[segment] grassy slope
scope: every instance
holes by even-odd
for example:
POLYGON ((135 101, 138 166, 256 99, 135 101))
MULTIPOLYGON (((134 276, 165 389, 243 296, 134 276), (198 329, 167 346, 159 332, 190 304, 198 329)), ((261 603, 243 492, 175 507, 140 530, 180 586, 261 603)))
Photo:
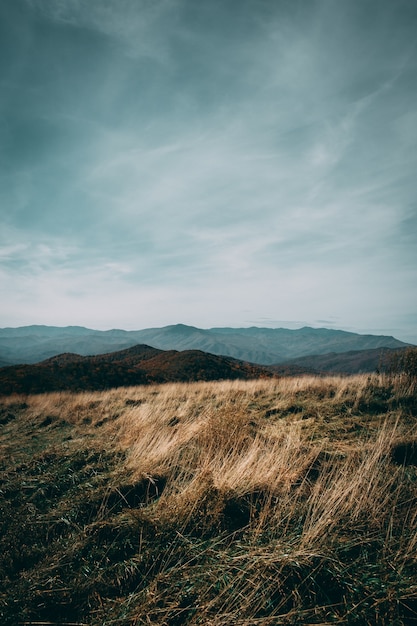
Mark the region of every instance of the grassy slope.
POLYGON ((0 621, 5 626, 33 622, 99 625, 181 625, 369 624, 400 625, 417 624, 417 449, 417 408, 415 380, 400 375, 392 377, 373 375, 348 378, 291 378, 276 380, 170 384, 77 394, 63 393, 11 397, 0 399, 0 518, 2 526, 0 537, 0 621))

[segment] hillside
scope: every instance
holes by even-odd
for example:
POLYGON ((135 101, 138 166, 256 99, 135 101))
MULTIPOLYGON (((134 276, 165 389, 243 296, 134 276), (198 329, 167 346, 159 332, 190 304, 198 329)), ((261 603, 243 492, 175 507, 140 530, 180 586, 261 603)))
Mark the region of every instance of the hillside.
POLYGON ((169 382, 186 382, 203 380, 248 379, 273 376, 271 372, 262 367, 233 359, 205 353, 197 350, 177 351, 164 351, 144 345, 139 345, 121 351, 88 357, 70 353, 58 355, 37 364, 16 365, 0 369, 0 394, 23 393, 40 393, 48 391, 75 391, 100 390, 133 385, 169 382))
MULTIPOLYGON (((90 626, 298 626, 302 624, 400 626, 417 624, 416 510, 417 494, 416 378, 404 376, 304 377, 249 381, 181 383, 145 386, 76 394, 64 392, 0 398, 0 621, 3 626, 38 624, 90 626)), ((65 354, 58 363, 78 363, 80 358, 65 354)))
POLYGON ((180 324, 170 326, 134 331, 114 330, 100 331, 77 327, 62 328, 43 326, 34 326, 0 329, 0 362, 7 364, 25 364, 36 363, 61 353, 70 352, 85 356, 113 352, 139 344, 146 344, 162 350, 198 350, 263 365, 281 363, 304 356, 374 349, 383 347, 390 348, 401 348, 407 345, 391 336, 362 335, 338 330, 305 328, 294 330, 279 328, 223 328, 201 329, 180 324))
POLYGON ((279 374, 291 373, 296 374, 297 370, 302 373, 308 372, 313 373, 355 374, 369 372, 384 371, 392 358, 396 355, 400 355, 407 352, 410 348, 376 348, 367 350, 358 350, 339 353, 334 352, 327 354, 315 355, 300 357, 288 361, 281 365, 269 366, 271 370, 279 374))

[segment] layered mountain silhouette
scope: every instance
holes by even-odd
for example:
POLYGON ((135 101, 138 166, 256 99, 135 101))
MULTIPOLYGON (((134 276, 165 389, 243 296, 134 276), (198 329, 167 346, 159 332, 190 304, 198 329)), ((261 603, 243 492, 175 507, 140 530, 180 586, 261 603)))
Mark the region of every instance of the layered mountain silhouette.
POLYGON ((382 348, 401 348, 408 345, 390 336, 364 335, 343 331, 323 328, 315 329, 307 327, 296 330, 281 328, 222 328, 202 329, 181 324, 134 331, 117 330, 101 331, 75 326, 66 327, 34 326, 0 329, 0 365, 25 364, 36 363, 62 353, 75 353, 82 356, 103 354, 121 350, 140 344, 145 344, 161 350, 199 350, 215 355, 224 355, 248 362, 264 365, 280 364, 302 358, 333 353, 337 354, 382 348))
POLYGON ((63 353, 36 364, 24 364, 5 367, 0 369, 0 394, 23 393, 38 393, 67 390, 72 391, 101 390, 123 386, 170 382, 211 381, 218 380, 251 379, 274 376, 272 372, 263 367, 234 359, 206 353, 198 350, 174 351, 164 351, 145 345, 138 345, 131 348, 103 355, 85 356, 72 353, 63 353))

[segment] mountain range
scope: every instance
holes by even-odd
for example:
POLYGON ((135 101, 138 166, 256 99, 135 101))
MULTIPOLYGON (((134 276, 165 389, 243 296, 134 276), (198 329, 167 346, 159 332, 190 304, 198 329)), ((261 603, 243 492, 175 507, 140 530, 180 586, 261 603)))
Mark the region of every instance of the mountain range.
MULTIPOLYGON (((298 360, 318 355, 335 354, 339 355, 351 352, 386 348, 397 349, 408 345, 390 336, 376 335, 365 335, 333 329, 304 327, 296 330, 281 328, 261 328, 257 327, 243 328, 220 328, 202 329, 181 324, 162 327, 131 331, 114 329, 106 331, 94 330, 77 326, 62 327, 42 326, 30 326, 0 329, 0 366, 37 363, 62 353, 74 353, 83 356, 104 354, 129 348, 139 344, 145 344, 161 350, 199 350, 215 355, 226 356, 261 365, 281 364, 289 362, 298 366, 298 360)), ((313 367, 312 363, 301 362, 301 367, 313 367)))
POLYGON ((140 331, 96 331, 80 327, 59 328, 55 327, 35 326, 12 329, 0 329, 0 347, 5 355, 0 371, 0 394, 21 393, 35 393, 64 390, 101 390, 115 387, 154 383, 244 379, 310 373, 354 373, 375 371, 392 352, 405 349, 407 345, 391 337, 363 335, 334 330, 305 328, 298 330, 255 328, 240 329, 224 328, 205 330, 183 325, 177 325, 140 331), (143 337, 150 339, 153 346, 141 343, 125 348, 124 344, 134 342, 143 337))

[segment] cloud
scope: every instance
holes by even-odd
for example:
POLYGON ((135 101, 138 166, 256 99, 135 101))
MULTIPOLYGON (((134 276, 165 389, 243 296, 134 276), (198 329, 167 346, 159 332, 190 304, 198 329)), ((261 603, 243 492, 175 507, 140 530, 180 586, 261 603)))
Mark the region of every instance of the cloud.
POLYGON ((117 42, 126 49, 128 53, 134 56, 145 56, 161 62, 166 62, 168 57, 164 39, 161 35, 161 24, 165 30, 165 24, 175 17, 178 3, 174 0, 119 0, 116 4, 110 1, 102 0, 89 0, 88 4, 81 0, 25 0, 31 9, 47 19, 63 25, 97 32, 117 42))
POLYGON ((5 288, 14 294, 17 312, 26 296, 42 310, 73 313, 79 304, 94 326, 94 314, 114 325, 133 324, 138 311, 148 310, 148 325, 175 320, 207 325, 239 324, 248 319, 336 320, 342 324, 385 327, 387 319, 399 319, 401 308, 415 312, 417 303, 409 284, 415 283, 416 239, 415 182, 415 131, 414 28, 417 16, 412 3, 365 0, 339 4, 323 0, 312 3, 261 1, 196 3, 189 0, 90 0, 7 0, 0 8, 4 25, 0 37, 0 64, 4 69, 0 102, 1 224, 4 247, 0 254, 5 288), (56 293, 54 308, 49 293, 56 293))

